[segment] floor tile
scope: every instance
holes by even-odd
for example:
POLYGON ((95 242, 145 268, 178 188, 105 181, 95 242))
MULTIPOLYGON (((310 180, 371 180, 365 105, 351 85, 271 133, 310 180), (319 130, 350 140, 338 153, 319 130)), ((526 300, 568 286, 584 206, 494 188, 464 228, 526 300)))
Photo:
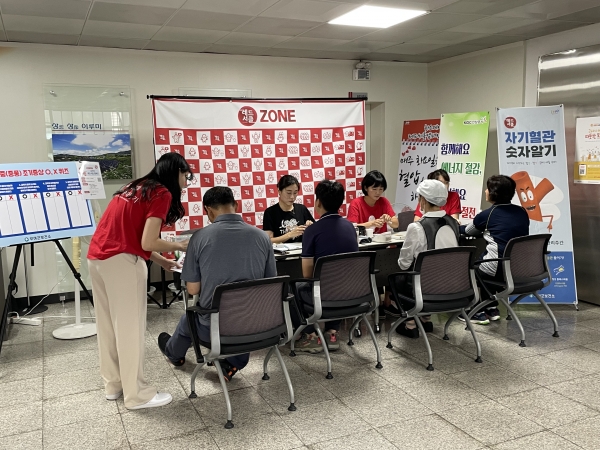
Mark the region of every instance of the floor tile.
POLYGON ((353 434, 318 443, 311 445, 311 450, 329 450, 333 449, 356 450, 372 449, 383 450, 395 450, 398 448, 380 434, 375 429, 353 434))
POLYGON ((455 373, 452 377, 476 390, 484 395, 488 395, 493 398, 509 395, 519 392, 535 389, 538 385, 520 376, 496 366, 497 367, 484 367, 465 372, 455 373))
MULTIPOLYGON (((249 384, 254 386, 266 383, 273 383, 286 382, 277 357, 273 355, 268 364, 268 368, 267 368, 270 379, 269 381, 262 381, 264 356, 259 358, 252 355, 248 364, 240 373, 249 384)), ((286 366, 289 375, 292 379, 298 376, 301 376, 307 373, 296 363, 297 358, 291 358, 287 356, 283 356, 284 362, 286 366)), ((283 350, 281 350, 282 354, 283 355, 283 350)))
POLYGON ((576 422, 554 429, 553 432, 585 449, 594 450, 600 448, 600 434, 598 431, 598 418, 594 417, 576 422))
POLYGON ((54 427, 44 430, 44 450, 61 450, 66 448, 91 450, 118 449, 128 445, 127 439, 120 415, 116 414, 107 417, 103 417, 79 423, 75 425, 71 424, 62 426, 54 427))
POLYGON ((425 406, 434 411, 438 412, 462 406, 484 402, 488 399, 482 394, 449 376, 444 375, 438 378, 426 379, 401 386, 403 390, 425 406))
POLYGON ((31 342, 27 343, 2 346, 2 350, 0 354, 0 364, 39 358, 43 356, 43 347, 42 342, 31 342))
MULTIPOLYGON (((307 408, 318 403, 334 399, 336 397, 320 383, 316 381, 312 375, 306 374, 295 374, 291 379, 293 389, 295 396, 295 403, 298 408, 307 408)), ((289 390, 285 381, 273 382, 270 380, 254 387, 256 390, 277 413, 286 413, 290 402, 289 390)))
MULTIPOLYGON (((204 365, 196 377, 195 386, 195 392, 198 397, 222 393, 222 388, 215 367, 208 366, 204 365)), ((188 396, 191 391, 191 376, 196 366, 189 361, 183 366, 173 369, 173 373, 183 387, 188 396)), ((228 389, 230 392, 234 390, 246 388, 250 386, 244 377, 240 377, 236 375, 228 384, 228 389)), ((239 372, 242 374, 244 369, 239 372)))
POLYGON ((212 436, 206 431, 198 431, 179 436, 173 437, 161 440, 138 443, 131 446, 131 450, 219 450, 212 436))
POLYGON ((66 374, 52 375, 44 377, 43 390, 43 398, 47 399, 85 392, 98 390, 104 388, 104 384, 100 375, 98 368, 92 368, 69 372, 66 374))
POLYGON ((359 415, 359 417, 372 426, 377 427, 425 415, 430 415, 432 411, 398 388, 394 387, 381 389, 378 391, 360 392, 355 395, 346 397, 340 399, 345 405, 359 415))
POLYGON ((26 379, 0 384, 0 408, 21 403, 25 403, 31 401, 38 401, 42 400, 41 392, 42 378, 38 378, 26 379))
POLYGON ((31 432, 2 437, 0 441, 0 450, 42 450, 43 446, 42 435, 42 430, 39 430, 31 432))
MULTIPOLYGON (((220 450, 239 450, 241 445, 245 450, 287 450, 302 447, 302 442, 290 428, 286 425, 281 417, 275 414, 258 416, 253 418, 241 418, 233 420, 234 428, 229 430, 224 428, 224 424, 210 426, 208 429, 211 435, 217 444, 220 450)), ((292 415, 297 415, 295 411, 292 415)))
POLYGON ((366 422, 361 419, 350 409, 338 400, 334 400, 321 403, 316 407, 312 408, 303 408, 284 416, 283 420, 306 445, 313 444, 322 441, 331 439, 366 430, 371 428, 366 422))
POLYGON ((4 362, 0 363, 0 384, 24 379, 37 378, 43 376, 43 358, 40 357, 35 359, 15 361, 16 362, 4 362))
MULTIPOLYGON (((242 417, 251 417, 259 415, 273 414, 274 410, 259 394, 253 387, 236 390, 229 393, 232 410, 232 417, 235 419, 242 417)), ((206 396, 191 400, 192 404, 200 415, 206 425, 213 425, 225 423, 227 415, 225 399, 223 394, 213 394, 215 395, 206 396)), ((289 406, 289 398, 285 407, 289 406)))
POLYGON ((585 406, 578 402, 569 399, 557 393, 545 388, 541 388, 519 393, 510 396, 497 398, 497 402, 536 423, 547 428, 552 428, 561 426, 576 421, 591 417, 598 416, 600 412, 585 406))
POLYGON ((600 391, 600 377, 593 375, 583 377, 568 381, 550 385, 547 387, 551 390, 559 393, 566 397, 579 402, 587 406, 600 410, 600 397, 598 394, 600 391))
POLYGON ((380 369, 375 369, 375 373, 366 368, 359 367, 354 369, 338 370, 332 369, 333 379, 327 379, 324 374, 311 374, 314 380, 337 397, 352 396, 359 392, 377 391, 381 389, 392 389, 393 385, 382 377, 377 376, 380 369))
POLYGON ((532 357, 511 361, 504 362, 502 367, 531 381, 544 386, 551 384, 569 380, 586 375, 586 373, 573 368, 562 363, 562 362, 547 358, 544 354, 532 357))
POLYGON ((497 403, 491 400, 485 402, 471 405, 451 410, 444 411, 440 413, 442 417, 463 431, 487 445, 492 445, 542 431, 544 428, 520 415, 497 403), (490 432, 490 430, 495 430, 498 432, 490 432))
POLYGON ((104 390, 98 390, 45 400, 43 405, 44 415, 44 428, 49 429, 63 425, 79 422, 83 422, 111 415, 117 414, 118 410, 114 401, 106 401, 104 390))
POLYGON ((401 449, 427 450, 433 449, 473 450, 483 448, 482 444, 437 415, 434 414, 400 422, 376 429, 385 438, 401 449))
POLYGON ((52 339, 47 339, 43 341, 44 349, 44 356, 47 357, 60 354, 71 353, 92 350, 97 350, 98 346, 96 335, 90 337, 70 340, 52 339))
POLYGON ((12 324, 7 327, 5 334, 5 341, 3 342, 3 346, 28 343, 39 342, 43 340, 43 326, 34 326, 18 324, 12 324))
POLYGON ((495 450, 520 450, 524 449, 533 450, 551 450, 555 449, 566 450, 576 450, 581 448, 550 431, 542 431, 542 432, 522 437, 490 447, 495 450))
POLYGON ((550 359, 560 362, 563 364, 573 367, 578 370, 588 373, 595 373, 600 372, 600 353, 594 351, 583 347, 574 347, 572 348, 546 354, 545 356, 550 359))
POLYGON ((46 357, 44 359, 44 376, 58 375, 83 369, 87 369, 99 367, 98 350, 87 350, 79 352, 62 354, 46 357))
MULTIPOLYGON (((544 352, 543 348, 539 347, 520 347, 517 342, 500 337, 487 340, 481 342, 482 350, 482 358, 492 363, 502 365, 503 362, 515 360, 537 355, 544 352)), ((464 345, 460 347, 463 351, 467 352, 475 357, 476 353, 472 345, 464 345)))
MULTIPOLYGON (((463 352, 460 348, 448 346, 448 347, 442 350, 433 351, 433 364, 434 368, 448 374, 456 373, 464 371, 469 371, 478 368, 490 366, 496 367, 494 364, 484 359, 482 363, 476 363, 473 355, 463 352)), ((426 367, 429 361, 427 352, 414 354, 413 357, 426 367)))
POLYGON ((2 442, 5 436, 14 435, 43 429, 42 428, 42 401, 32 401, 6 407, 0 409, 0 424, 3 424, 0 428, 0 442, 2 442))
POLYGON ((561 338, 569 341, 575 344, 582 345, 593 343, 600 342, 600 329, 592 325, 589 321, 585 321, 586 326, 579 323, 570 325, 565 325, 561 327, 559 322, 559 333, 561 338))
POLYGON ((188 400, 176 401, 168 405, 161 407, 130 411, 126 414, 121 415, 128 439, 131 445, 146 441, 153 441, 170 437, 178 436, 205 428, 205 425, 201 418, 188 400))
POLYGON ((382 369, 370 368, 371 371, 393 384, 402 388, 404 385, 426 379, 444 377, 444 374, 440 371, 427 371, 425 365, 407 357, 402 357, 397 359, 388 361, 384 364, 382 369))

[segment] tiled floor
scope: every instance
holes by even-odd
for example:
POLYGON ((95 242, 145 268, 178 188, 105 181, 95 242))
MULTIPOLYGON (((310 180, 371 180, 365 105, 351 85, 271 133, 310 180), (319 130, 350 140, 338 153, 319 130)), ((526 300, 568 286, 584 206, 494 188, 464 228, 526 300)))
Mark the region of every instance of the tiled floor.
MULTIPOLYGON (((283 353, 296 393, 297 412, 288 412, 289 396, 276 358, 270 362, 270 381, 262 381, 262 353, 253 355, 250 364, 230 383, 235 429, 224 430, 225 406, 214 368, 205 368, 197 378, 197 399, 187 399, 192 362, 178 369, 168 365, 156 345, 158 333, 173 330, 183 311, 182 303, 175 303, 168 311, 148 306, 147 375, 159 389, 173 394, 174 402, 166 407, 141 411, 127 411, 121 401, 106 402, 99 375, 95 337, 74 341, 60 341, 52 338, 52 330, 74 319, 51 317, 72 314, 73 305, 50 305, 42 327, 13 326, 0 354, 0 448, 12 449, 248 449, 483 449, 599 449, 600 441, 600 307, 581 303, 579 312, 572 306, 554 306, 562 337, 553 339, 551 323, 540 306, 521 306, 516 309, 526 328, 528 346, 521 349, 515 324, 504 320, 476 328, 482 344, 483 364, 474 363, 475 349, 469 333, 459 323, 450 328, 450 341, 442 341, 441 318, 434 318, 436 329, 430 339, 434 354, 435 372, 425 371, 426 354, 422 341, 393 336, 394 349, 385 348, 389 320, 378 337, 383 359, 383 369, 375 369, 375 352, 366 332, 353 347, 346 346, 347 335, 344 331, 340 350, 332 355, 334 380, 326 380, 324 355, 299 355, 293 359, 283 353)), ((84 302, 83 315, 93 314, 84 302)))

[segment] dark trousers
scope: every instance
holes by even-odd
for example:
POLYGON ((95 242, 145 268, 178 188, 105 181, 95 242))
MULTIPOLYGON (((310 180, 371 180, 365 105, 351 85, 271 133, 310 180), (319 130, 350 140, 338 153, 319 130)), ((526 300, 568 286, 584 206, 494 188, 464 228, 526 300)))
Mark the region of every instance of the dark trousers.
MULTIPOLYGON (((297 292, 296 303, 304 315, 311 315, 305 312, 306 310, 305 306, 313 307, 312 288, 311 283, 304 282, 297 284, 297 292)), ((300 326, 302 321, 295 308, 291 308, 291 320, 295 330, 300 326)), ((341 324, 341 320, 335 320, 327 322, 326 330, 332 330, 339 331, 341 324)), ((316 333, 314 325, 309 325, 302 331, 308 334, 316 333)))
MULTIPOLYGON (((481 298, 482 302, 490 299, 489 293, 494 294, 499 292, 497 288, 486 285, 486 287, 481 286, 481 283, 487 281, 504 282, 504 277, 502 267, 498 267, 496 274, 494 276, 484 273, 479 267, 477 270, 477 278, 480 289, 481 298)), ((497 308, 499 304, 498 301, 494 301, 485 307, 488 308, 497 308)))
MULTIPOLYGON (((186 315, 183 315, 180 320, 172 336, 167 343, 166 348, 166 354, 171 360, 175 361, 184 358, 188 350, 192 344, 191 334, 188 321, 186 315)), ((239 355, 225 358, 230 365, 240 370, 248 364, 250 353, 239 355)), ((196 314, 196 323, 199 339, 205 342, 210 342, 210 326, 204 325, 200 323, 196 314)))

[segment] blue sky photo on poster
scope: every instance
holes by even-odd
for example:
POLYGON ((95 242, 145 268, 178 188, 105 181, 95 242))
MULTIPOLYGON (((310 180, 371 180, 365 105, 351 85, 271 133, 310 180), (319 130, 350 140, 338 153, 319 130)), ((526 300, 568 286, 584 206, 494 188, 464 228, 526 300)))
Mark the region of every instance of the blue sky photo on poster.
POLYGON ((52 142, 54 162, 71 161, 90 161, 100 163, 103 179, 132 179, 133 174, 130 135, 107 132, 88 133, 83 132, 79 133, 52 133, 52 142))

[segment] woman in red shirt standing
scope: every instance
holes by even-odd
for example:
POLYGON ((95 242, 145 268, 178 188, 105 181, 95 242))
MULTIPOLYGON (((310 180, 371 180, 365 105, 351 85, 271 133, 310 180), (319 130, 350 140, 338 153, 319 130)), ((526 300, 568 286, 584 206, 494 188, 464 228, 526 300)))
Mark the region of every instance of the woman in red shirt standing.
POLYGON ((364 227, 374 229, 375 234, 388 231, 388 224, 391 224, 391 228, 396 228, 399 226, 398 219, 388 199, 383 196, 384 192, 387 188, 387 182, 383 174, 377 170, 373 170, 366 174, 361 183, 361 186, 364 196, 355 199, 350 203, 347 215, 347 219, 351 222, 364 227))
POLYGON ((107 400, 117 400, 123 393, 125 406, 129 409, 151 408, 168 404, 173 400, 169 393, 157 393, 156 388, 148 384, 144 375, 144 363, 147 301, 146 297, 147 269, 145 260, 149 259, 171 271, 177 264, 161 256, 158 252, 185 251, 188 242, 168 242, 160 238, 160 231, 163 224, 172 224, 185 214, 181 201, 181 193, 191 175, 189 166, 183 157, 176 153, 169 153, 162 156, 149 174, 128 184, 114 195, 100 221, 91 241, 87 258, 94 296, 101 375, 104 381, 107 400))
MULTIPOLYGON (((445 211, 447 215, 451 216, 460 223, 460 215, 462 211, 459 194, 457 192, 449 190, 450 178, 446 170, 442 169, 438 169, 428 174, 427 179, 440 181, 445 185, 449 192, 446 204, 441 207, 441 210, 445 211)), ((423 214, 418 203, 415 213, 414 222, 419 221, 423 215, 423 214)))

